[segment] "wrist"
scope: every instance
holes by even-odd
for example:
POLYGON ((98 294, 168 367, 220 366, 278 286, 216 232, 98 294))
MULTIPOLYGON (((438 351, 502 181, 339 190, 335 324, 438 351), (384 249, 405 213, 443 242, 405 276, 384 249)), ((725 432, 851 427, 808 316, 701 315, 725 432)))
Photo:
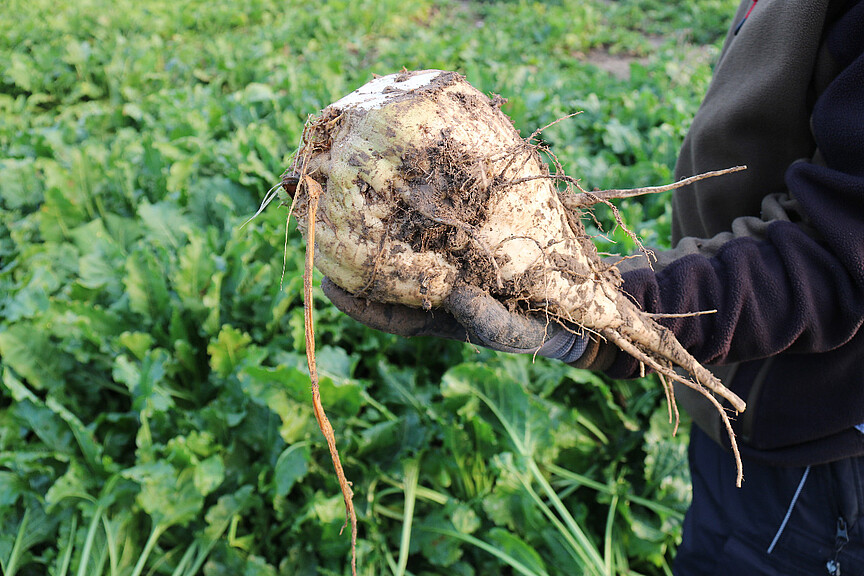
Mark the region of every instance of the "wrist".
POLYGON ((541 356, 558 360, 570 364, 579 360, 583 355, 588 345, 589 340, 586 336, 566 327, 561 327, 552 337, 541 346, 537 353, 541 356))
POLYGON ((601 340, 597 338, 588 338, 586 348, 578 360, 570 364, 576 368, 594 371, 605 371, 611 367, 617 355, 617 348, 613 345, 601 340))

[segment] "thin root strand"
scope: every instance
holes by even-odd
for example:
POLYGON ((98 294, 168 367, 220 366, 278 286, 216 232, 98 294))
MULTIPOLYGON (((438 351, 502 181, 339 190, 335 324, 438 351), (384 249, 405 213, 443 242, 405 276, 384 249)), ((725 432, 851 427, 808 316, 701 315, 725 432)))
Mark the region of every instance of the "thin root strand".
POLYGON ((356 545, 358 532, 357 519, 353 503, 353 490, 345 475, 336 445, 334 430, 325 413, 321 399, 315 357, 312 286, 314 259, 314 245, 315 225, 318 201, 322 191, 320 185, 308 175, 304 175, 302 182, 308 196, 307 225, 307 244, 304 274, 304 314, 306 353, 310 376, 315 417, 327 443, 343 496, 346 512, 346 526, 350 524, 351 530, 352 576, 356 576, 356 545))
POLYGON ((675 397, 673 385, 668 381, 664 375, 658 374, 660 380, 663 387, 667 402, 667 407, 669 415, 669 422, 674 424, 672 436, 676 436, 680 422, 680 415, 675 397))
POLYGON ((669 191, 683 187, 704 179, 741 171, 747 169, 746 164, 725 169, 707 172, 689 177, 667 185, 644 187, 629 189, 613 189, 588 192, 572 195, 562 200, 566 206, 578 209, 589 207, 600 201, 633 197, 642 195, 669 191))
POLYGON ((736 486, 740 488, 743 480, 743 467, 736 438, 726 411, 715 397, 705 386, 679 375, 673 370, 654 359, 624 337, 613 330, 604 330, 603 334, 625 352, 654 369, 660 374, 685 385, 697 391, 704 396, 714 405, 721 417, 727 432, 736 463, 737 474, 736 479, 736 486))

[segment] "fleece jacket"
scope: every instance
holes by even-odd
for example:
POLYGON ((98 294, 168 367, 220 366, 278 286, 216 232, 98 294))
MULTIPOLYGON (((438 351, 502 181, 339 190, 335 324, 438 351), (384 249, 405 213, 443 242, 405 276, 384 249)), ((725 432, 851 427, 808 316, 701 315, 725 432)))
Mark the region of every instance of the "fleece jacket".
MULTIPOLYGON (((855 428, 864 422, 864 214, 864 1, 745 0, 735 16, 707 93, 682 148, 676 171, 678 178, 737 165, 748 165, 744 172, 702 181, 676 192, 673 199, 673 250, 661 253, 654 269, 639 267, 623 272, 624 289, 646 312, 677 313, 713 310, 717 313, 661 320, 699 361, 713 368, 724 383, 747 402, 747 409, 732 424, 744 456, 779 465, 810 465, 864 454, 864 433, 855 428)), ((729 444, 713 406, 696 394, 679 387, 678 398, 701 428, 719 442, 729 444)), ((582 366, 604 369, 615 378, 638 376, 639 364, 625 353, 610 354, 597 344, 587 352, 582 366)))

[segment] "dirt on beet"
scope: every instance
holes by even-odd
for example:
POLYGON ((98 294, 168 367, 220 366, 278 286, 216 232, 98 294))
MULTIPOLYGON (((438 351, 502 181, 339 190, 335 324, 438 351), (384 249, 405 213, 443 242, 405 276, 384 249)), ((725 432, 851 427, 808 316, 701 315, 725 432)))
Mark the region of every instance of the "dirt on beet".
MULTIPOLYGON (((389 201, 393 210, 386 222, 386 241, 394 240, 406 243, 416 252, 435 252, 444 255, 459 271, 459 281, 471 285, 487 287, 491 295, 510 297, 520 293, 519 281, 511 281, 502 285, 490 254, 475 243, 467 230, 483 224, 486 220, 489 198, 494 191, 510 184, 499 174, 492 173, 491 167, 500 161, 481 151, 466 149, 445 130, 430 146, 402 154, 401 175, 412 191, 410 204, 392 190, 382 192, 361 181, 356 182, 369 205, 389 201)), ((308 126, 305 143, 313 154, 326 152, 332 144, 332 131, 338 129, 339 114, 332 109, 328 109, 308 126)), ((459 106, 469 110, 481 107, 500 107, 506 100, 497 96, 492 99, 459 93, 448 97, 458 101, 459 106)), ((459 78, 454 74, 445 74, 420 90, 413 90, 404 97, 417 97, 417 91, 433 97, 459 78)), ((359 295, 376 300, 376 281, 374 277, 359 295)), ((520 146, 522 154, 538 154, 533 146, 524 143, 520 146)), ((353 161, 363 166, 370 158, 359 152, 353 161)), ((302 199, 295 208, 299 219, 306 214, 302 199)), ((327 180, 319 174, 311 174, 326 190, 327 180)), ((373 257, 369 263, 370 269, 376 268, 373 257)), ((513 157, 518 158, 520 151, 513 150, 513 157)))

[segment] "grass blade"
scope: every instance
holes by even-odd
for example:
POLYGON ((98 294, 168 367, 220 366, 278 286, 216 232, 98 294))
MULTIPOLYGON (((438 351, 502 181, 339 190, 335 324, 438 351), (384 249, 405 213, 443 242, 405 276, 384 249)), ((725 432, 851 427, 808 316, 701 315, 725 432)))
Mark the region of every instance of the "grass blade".
POLYGON ((613 548, 612 534, 615 515, 619 500, 618 493, 612 497, 608 512, 604 537, 604 551, 606 574, 612 576, 615 574, 615 566, 613 548))
POLYGON ((188 574, 190 576, 197 572, 197 568, 187 571, 187 566, 190 562, 192 558, 198 551, 199 546, 197 542, 193 542, 191 546, 186 551, 170 576, 183 576, 188 574))
POLYGON ((529 568, 512 556, 500 550, 496 547, 475 537, 452 530, 429 527, 423 527, 423 530, 439 534, 458 539, 475 546, 485 551, 494 556, 523 576, 548 576, 547 571, 535 572, 529 568))
MULTIPOLYGON (((572 525, 567 524, 548 506, 534 489, 529 479, 523 475, 517 474, 525 489, 545 515, 555 527, 569 545, 574 558, 581 562, 590 574, 601 575, 604 571, 604 563, 599 553, 569 513, 564 509, 566 516, 570 517, 572 525)), ((544 491, 548 496, 550 492, 555 496, 554 500, 563 506, 547 482, 544 491)), ((529 467, 537 468, 533 460, 529 460, 529 467)))
MULTIPOLYGON (((582 475, 552 464, 549 464, 544 466, 552 473, 573 483, 587 487, 597 491, 611 496, 617 493, 608 484, 602 483, 582 475)), ((654 501, 630 494, 624 494, 623 497, 630 502, 647 508, 658 514, 664 514, 674 519, 682 521, 685 514, 679 511, 654 501)))
POLYGON ((77 514, 72 516, 69 537, 68 541, 59 563, 56 574, 59 576, 66 576, 69 570, 75 539, 77 528, 77 521, 78 517, 77 514))
MULTIPOLYGON (((493 413, 501 423, 518 453, 523 457, 534 480, 538 483, 557 513, 558 517, 545 505, 524 477, 515 470, 522 481, 523 485, 537 502, 543 505, 546 514, 570 544, 589 570, 593 573, 602 574, 606 565, 596 548, 572 516, 540 470, 529 450, 530 442, 526 442, 520 434, 518 428, 492 399, 476 387, 472 387, 472 391, 493 413), (560 520, 565 524, 562 526, 560 520)), ((526 434, 530 431, 526 429, 526 434)))
POLYGON ((103 509, 100 505, 96 510, 89 526, 77 573, 77 576, 85 576, 87 573, 87 569, 93 544, 98 526, 102 517, 103 509))
POLYGON ((396 576, 404 576, 406 570, 409 552, 414 511, 417 493, 417 487, 419 479, 419 459, 413 459, 406 462, 404 468, 404 486, 405 500, 401 538, 396 576))
POLYGON ((132 576, 140 576, 144 569, 147 559, 152 551, 165 528, 155 524, 152 530, 137 562, 132 573, 132 576))
POLYGON ((26 549, 24 542, 29 522, 30 512, 29 506, 25 511, 20 524, 8 563, 3 567, 5 576, 15 576, 17 569, 17 565, 20 557, 26 549))

